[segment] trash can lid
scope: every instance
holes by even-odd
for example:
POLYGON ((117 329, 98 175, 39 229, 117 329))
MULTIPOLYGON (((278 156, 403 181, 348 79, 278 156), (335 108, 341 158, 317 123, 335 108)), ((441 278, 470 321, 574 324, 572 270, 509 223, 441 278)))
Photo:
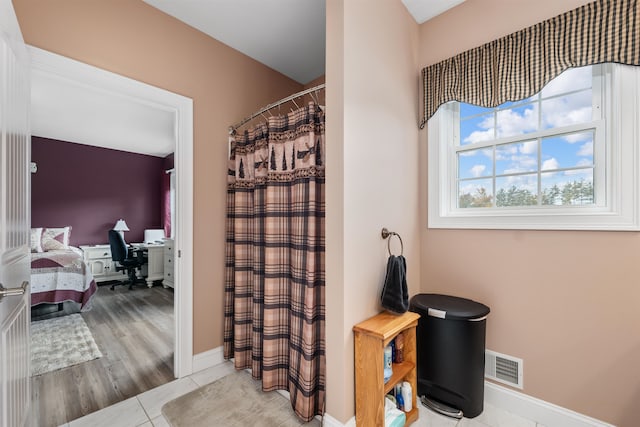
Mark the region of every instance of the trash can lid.
POLYGON ((426 312, 429 316, 447 319, 469 320, 478 319, 487 316, 491 309, 485 305, 469 299, 439 294, 417 294, 410 299, 410 311, 426 312))

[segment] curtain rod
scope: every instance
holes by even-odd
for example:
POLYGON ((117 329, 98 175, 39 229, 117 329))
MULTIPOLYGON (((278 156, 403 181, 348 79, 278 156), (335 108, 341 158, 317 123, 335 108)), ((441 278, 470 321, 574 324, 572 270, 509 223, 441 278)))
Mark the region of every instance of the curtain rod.
POLYGON ((325 88, 325 83, 319 85, 296 93, 273 103, 266 106, 232 126, 229 127, 229 133, 233 134, 237 128, 238 128, 249 121, 267 111, 284 103, 305 95, 325 88))

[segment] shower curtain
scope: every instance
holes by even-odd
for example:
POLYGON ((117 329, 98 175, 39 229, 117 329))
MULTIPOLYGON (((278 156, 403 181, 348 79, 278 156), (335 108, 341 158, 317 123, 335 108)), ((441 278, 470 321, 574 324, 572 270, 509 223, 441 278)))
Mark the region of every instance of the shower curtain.
POLYGON ((325 277, 324 263, 325 241, 325 158, 324 111, 313 103, 283 116, 270 117, 268 121, 231 138, 228 178, 226 246, 224 359, 234 358, 236 370, 250 368, 254 379, 261 379, 263 391, 289 390, 292 407, 299 418, 307 422, 323 411, 325 390, 325 277))

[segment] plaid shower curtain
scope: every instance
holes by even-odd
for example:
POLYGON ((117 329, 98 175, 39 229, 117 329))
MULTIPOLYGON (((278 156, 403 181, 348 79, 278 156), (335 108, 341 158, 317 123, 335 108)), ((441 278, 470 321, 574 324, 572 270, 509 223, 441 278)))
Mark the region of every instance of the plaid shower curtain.
POLYGON ((323 411, 325 388, 325 272, 324 268, 325 158, 324 112, 311 102, 307 107, 301 108, 284 116, 270 117, 268 121, 231 138, 228 178, 226 248, 224 353, 225 359, 234 358, 236 370, 250 368, 254 379, 261 379, 263 391, 289 390, 292 408, 302 420, 308 421, 323 411))

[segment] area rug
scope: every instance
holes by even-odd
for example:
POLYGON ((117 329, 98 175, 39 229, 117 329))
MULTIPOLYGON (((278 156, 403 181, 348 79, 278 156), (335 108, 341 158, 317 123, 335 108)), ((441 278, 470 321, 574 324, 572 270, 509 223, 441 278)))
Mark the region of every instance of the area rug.
POLYGON ((71 315, 31 322, 31 368, 33 377, 39 375, 102 357, 101 353, 89 329, 81 315, 76 313, 71 315))
POLYGON ((172 427, 239 427, 243 426, 260 427, 287 427, 304 425, 308 426, 321 426, 320 422, 316 418, 307 424, 303 424, 295 415, 288 399, 276 392, 262 392, 259 380, 255 381, 248 373, 241 371, 236 371, 212 383, 202 387, 167 403, 161 409, 162 414, 172 427))

